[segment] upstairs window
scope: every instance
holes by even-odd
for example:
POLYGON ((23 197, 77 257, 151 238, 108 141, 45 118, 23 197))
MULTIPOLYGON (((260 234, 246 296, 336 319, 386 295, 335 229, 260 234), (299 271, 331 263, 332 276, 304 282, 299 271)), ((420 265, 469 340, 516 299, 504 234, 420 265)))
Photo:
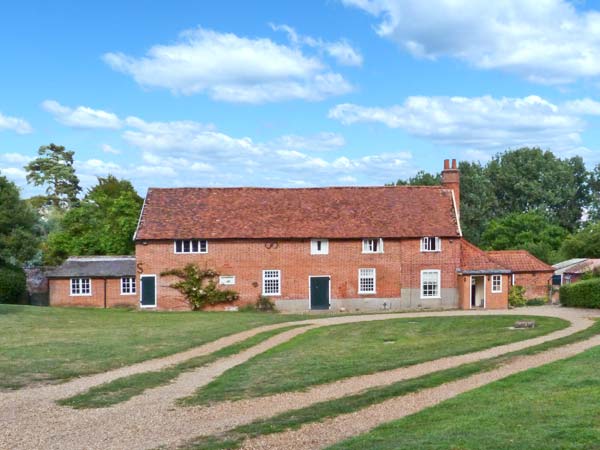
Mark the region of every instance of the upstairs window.
POLYGON ((281 270, 263 270, 263 295, 268 296, 276 296, 281 295, 281 270))
POLYGON ((174 248, 176 254, 196 253, 207 253, 208 245, 207 240, 175 240, 174 248))
POLYGON ((376 268, 360 268, 359 271, 359 279, 358 294, 376 294, 376 268))
POLYGON ((421 240, 421 251, 424 252, 440 252, 441 250, 441 239, 438 237, 423 237, 421 240))
POLYGON ((440 298, 440 270, 422 270, 421 273, 421 298, 440 298))
POLYGON ((129 276, 127 277, 122 277, 121 280, 121 294, 124 295, 128 295, 135 294, 136 292, 136 278, 134 277, 129 276))
POLYGON ((70 283, 70 296, 91 296, 91 282, 90 278, 71 278, 70 283))
POLYGON ((500 275, 492 275, 492 292, 495 293, 501 293, 502 291, 502 276, 500 275))
POLYGON ((312 255, 324 255, 328 254, 328 240, 326 239, 313 239, 312 238, 311 243, 310 251, 312 255))
POLYGON ((362 253, 383 253, 383 239, 381 238, 375 239, 369 238, 367 239, 363 239, 362 244, 362 253))

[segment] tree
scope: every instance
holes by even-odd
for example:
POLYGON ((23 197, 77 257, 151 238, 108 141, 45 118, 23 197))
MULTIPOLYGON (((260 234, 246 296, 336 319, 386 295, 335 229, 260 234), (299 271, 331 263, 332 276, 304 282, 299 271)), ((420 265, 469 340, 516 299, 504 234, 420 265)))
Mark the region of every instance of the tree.
POLYGON ((478 162, 470 163, 462 160, 459 164, 460 178, 460 218, 463 234, 465 238, 476 245, 480 244, 482 234, 485 230, 489 222, 494 216, 497 206, 497 201, 493 186, 486 174, 485 168, 478 162))
POLYGON ((65 147, 56 145, 52 143, 46 146, 41 146, 38 150, 39 157, 30 162, 25 168, 28 171, 27 178, 28 183, 32 183, 36 186, 46 186, 46 197, 56 209, 66 209, 77 202, 77 197, 81 190, 78 178, 75 173, 73 156, 75 152, 66 150, 65 147))
POLYGON ((76 206, 67 211, 64 215, 57 230, 50 233, 45 250, 45 262, 55 264, 72 255, 85 255, 132 254, 134 250, 133 238, 143 200, 137 193, 130 182, 126 180, 120 180, 109 174, 106 178, 99 177, 96 185, 90 189, 82 201, 76 206))
POLYGON ((0 175, 0 265, 11 264, 22 264, 32 259, 38 250, 39 238, 39 218, 34 209, 29 206, 27 202, 21 199, 19 191, 16 185, 5 177, 0 175))
POLYGON ((554 262, 559 258, 558 251, 568 232, 563 228, 550 222, 544 214, 538 211, 532 211, 524 213, 517 212, 509 214, 504 217, 492 220, 482 236, 481 243, 484 248, 490 250, 501 250, 522 249, 527 250, 537 257, 548 263, 554 262))
POLYGON ((515 212, 543 211, 554 222, 572 232, 576 230, 580 224, 584 208, 590 201, 589 184, 589 175, 580 156, 563 161, 549 151, 543 151, 538 148, 522 148, 496 155, 486 166, 486 171, 490 181, 494 188, 498 204, 496 216, 500 217, 515 212))
POLYGON ((572 235, 566 238, 561 247, 561 254, 565 259, 574 258, 600 258, 600 222, 588 223, 583 229, 572 235))
POLYGON ((435 186, 441 184, 441 176, 439 173, 433 174, 423 171, 419 171, 415 176, 411 177, 407 180, 403 180, 399 179, 394 183, 389 184, 390 187, 394 185, 399 186, 409 185, 414 186, 435 186))

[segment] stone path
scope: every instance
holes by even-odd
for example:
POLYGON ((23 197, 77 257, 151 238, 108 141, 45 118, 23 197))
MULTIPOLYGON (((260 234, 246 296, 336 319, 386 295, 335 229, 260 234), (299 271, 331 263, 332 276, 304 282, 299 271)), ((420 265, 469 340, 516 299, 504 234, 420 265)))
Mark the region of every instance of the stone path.
MULTIPOLYGON (((76 410, 56 405, 54 401, 86 390, 93 386, 127 375, 163 368, 196 356, 207 354, 266 330, 290 326, 286 323, 261 327, 221 339, 185 352, 96 375, 85 377, 62 384, 0 394, 0 449, 142 449, 176 444, 201 435, 217 433, 251 421, 332 398, 337 398, 357 392, 368 387, 379 386, 446 368, 516 350, 571 334, 587 327, 593 323, 586 317, 600 314, 600 312, 551 307, 540 307, 511 311, 455 311, 424 313, 382 314, 311 319, 293 324, 303 324, 308 326, 283 332, 245 351, 180 376, 171 384, 153 389, 124 403, 101 409, 76 410), (522 315, 526 314, 545 315, 564 318, 572 322, 570 327, 545 336, 455 357, 446 358, 401 369, 347 379, 328 385, 318 386, 306 392, 297 392, 235 402, 224 402, 208 407, 176 407, 173 402, 177 398, 189 395, 198 387, 207 383, 225 371, 309 329, 319 326, 398 318, 441 316, 462 316, 476 314, 490 315, 505 314, 522 315)), ((258 441, 251 445, 262 445, 258 441)))

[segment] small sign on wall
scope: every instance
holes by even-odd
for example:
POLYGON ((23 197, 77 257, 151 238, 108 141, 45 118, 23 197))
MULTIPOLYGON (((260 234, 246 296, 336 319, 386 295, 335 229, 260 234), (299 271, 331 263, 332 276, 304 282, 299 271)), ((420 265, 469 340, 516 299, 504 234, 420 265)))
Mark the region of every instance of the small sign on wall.
POLYGON ((235 285, 235 276, 220 276, 219 279, 219 284, 222 285, 235 285))

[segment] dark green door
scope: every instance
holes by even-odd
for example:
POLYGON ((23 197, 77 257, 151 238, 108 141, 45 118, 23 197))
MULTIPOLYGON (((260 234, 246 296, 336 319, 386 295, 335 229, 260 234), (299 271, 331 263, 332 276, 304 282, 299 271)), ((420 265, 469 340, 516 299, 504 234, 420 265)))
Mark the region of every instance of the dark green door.
POLYGON ((148 275, 144 276, 141 276, 141 307, 152 307, 156 306, 156 277, 153 275, 148 275))
POLYGON ((329 309, 330 305, 329 301, 330 301, 329 295, 330 293, 330 277, 324 276, 319 276, 317 277, 310 277, 310 305, 311 309, 322 310, 329 309))

